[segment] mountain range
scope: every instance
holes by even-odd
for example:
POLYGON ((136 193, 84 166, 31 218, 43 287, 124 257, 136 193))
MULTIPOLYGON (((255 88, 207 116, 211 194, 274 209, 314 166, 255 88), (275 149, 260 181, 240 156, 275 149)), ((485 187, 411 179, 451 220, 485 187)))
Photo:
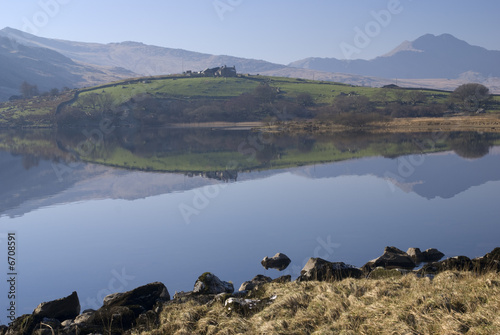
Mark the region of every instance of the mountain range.
MULTIPOLYGON (((65 173, 59 181, 57 172, 69 167, 64 163, 56 163, 41 159, 35 166, 27 168, 25 163, 26 157, 0 151, 0 178, 3 187, 0 191, 0 217, 6 215, 11 217, 20 216, 40 208, 65 203, 102 199, 123 199, 134 200, 162 194, 186 191, 213 184, 215 180, 198 176, 187 178, 182 173, 162 173, 124 170, 88 163, 72 163, 70 173, 65 173)), ((426 163, 418 167, 412 175, 399 182, 388 177, 388 171, 392 175, 398 175, 398 161, 390 158, 374 157, 284 169, 244 172, 238 173, 238 182, 244 182, 261 179, 284 173, 291 173, 312 179, 335 178, 345 176, 370 176, 386 180, 388 184, 388 190, 398 187, 406 192, 412 192, 425 199, 441 198, 449 199, 473 187, 500 180, 500 170, 496 168, 500 162, 500 147, 495 147, 490 150, 490 154, 479 159, 467 160, 449 152, 426 155, 426 163), (474 170, 478 173, 468 173, 474 170)))
POLYGON ((477 46, 473 46, 464 41, 460 40, 449 34, 444 34, 437 36, 426 34, 413 41, 405 41, 389 53, 371 60, 340 60, 333 58, 308 58, 291 63, 290 66, 328 72, 343 72, 368 76, 408 79, 443 78, 453 79, 470 72, 485 77, 500 77, 500 51, 491 51, 477 46))
POLYGON ((463 82, 480 82, 488 86, 493 93, 500 93, 500 69, 497 65, 500 58, 500 51, 490 51, 467 43, 447 34, 436 36, 427 34, 412 42, 406 41, 389 53, 371 60, 340 60, 332 58, 309 58, 286 65, 257 60, 221 55, 213 55, 184 50, 148 45, 136 42, 111 43, 107 44, 89 43, 43 38, 10 28, 5 28, 0 31, 0 101, 6 100, 11 96, 19 93, 19 88, 23 80, 37 85, 40 91, 46 91, 52 88, 76 88, 95 85, 126 78, 181 73, 187 70, 197 71, 222 65, 235 66, 239 73, 246 73, 333 81, 362 86, 380 86, 394 83, 397 77, 399 86, 434 88, 452 90, 463 82))

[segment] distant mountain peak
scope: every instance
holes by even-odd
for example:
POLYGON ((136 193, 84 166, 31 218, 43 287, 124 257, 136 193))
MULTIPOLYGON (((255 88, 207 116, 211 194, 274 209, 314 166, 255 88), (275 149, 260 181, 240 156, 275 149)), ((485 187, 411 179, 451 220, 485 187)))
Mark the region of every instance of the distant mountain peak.
POLYGON ((413 42, 407 40, 403 42, 398 46, 392 50, 390 52, 383 55, 380 57, 390 57, 400 52, 408 51, 417 52, 423 52, 423 50, 417 49, 413 46, 413 42))
POLYGON ((500 70, 497 65, 500 60, 500 51, 488 50, 482 47, 472 45, 449 34, 445 33, 440 35, 426 34, 412 41, 405 41, 385 55, 369 60, 340 60, 333 58, 322 59, 316 58, 308 58, 291 63, 289 66, 333 73, 345 73, 382 78, 417 79, 458 79, 464 73, 472 73, 476 76, 481 76, 485 78, 493 78, 500 77, 500 70))
POLYGON ((389 52, 383 55, 382 57, 390 57, 395 55, 401 52, 423 52, 440 49, 444 47, 449 48, 460 48, 471 47, 468 43, 459 39, 448 33, 446 33, 439 35, 427 34, 423 35, 412 41, 407 40, 403 42, 395 48, 389 52))

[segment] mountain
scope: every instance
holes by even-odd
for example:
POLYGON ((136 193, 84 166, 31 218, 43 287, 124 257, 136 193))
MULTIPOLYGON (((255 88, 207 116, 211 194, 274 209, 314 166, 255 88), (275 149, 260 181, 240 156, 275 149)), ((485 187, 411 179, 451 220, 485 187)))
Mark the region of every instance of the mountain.
POLYGON ((411 42, 406 41, 387 54, 371 60, 341 60, 333 58, 308 58, 291 63, 289 66, 294 67, 311 69, 328 72, 340 72, 368 76, 387 78, 418 79, 441 78, 455 79, 472 73, 485 79, 489 77, 500 77, 500 69, 498 65, 500 61, 500 51, 493 51, 480 47, 471 45, 448 34, 437 35, 427 34, 411 42))
POLYGON ((0 36, 0 74, 0 100, 5 100, 14 95, 19 94, 19 90, 22 82, 25 81, 37 85, 39 90, 43 92, 55 88, 61 89, 66 86, 71 88, 97 84, 125 78, 133 76, 133 72, 123 69, 114 69, 97 66, 93 66, 75 61, 55 51, 45 48, 22 45, 11 39, 0 36))
POLYGON ((76 61, 100 66, 115 67, 121 67, 140 75, 148 76, 181 73, 187 70, 197 71, 222 65, 235 66, 240 73, 254 73, 285 68, 286 66, 259 60, 241 58, 222 55, 213 55, 177 49, 154 46, 136 42, 129 42, 102 44, 77 42, 43 38, 10 28, 5 28, 0 31, 0 36, 8 37, 23 45, 47 48, 64 55, 76 61))
POLYGON ((43 91, 51 88, 91 86, 129 77, 172 74, 189 70, 196 71, 223 65, 236 66, 238 73, 245 73, 333 81, 354 85, 377 87, 394 83, 397 77, 399 86, 452 90, 461 84, 472 81, 482 83, 489 87, 492 93, 500 93, 500 69, 496 66, 500 57, 500 52, 472 46, 449 35, 434 36, 425 35, 412 42, 406 41, 389 53, 369 61, 363 60, 346 61, 329 58, 310 58, 292 63, 288 66, 259 60, 220 55, 213 55, 178 49, 161 47, 134 42, 111 43, 107 44, 89 43, 43 38, 10 28, 5 28, 0 31, 0 36, 3 40, 0 52, 0 71, 4 74, 0 81, 0 101, 5 100, 12 95, 19 94, 19 85, 25 80, 36 85, 43 91))
MULTIPOLYGON (((30 167, 26 163, 30 156, 14 155, 0 150, 0 178, 3 187, 0 191, 0 217, 5 215, 10 217, 21 216, 36 209, 67 203, 101 199, 122 199, 133 200, 158 195, 190 190, 219 182, 212 179, 196 176, 187 177, 179 173, 162 173, 126 170, 89 163, 72 163, 70 172, 58 177, 57 171, 66 171, 69 167, 64 163, 57 163, 41 159, 30 167)), ((387 176, 398 175, 398 160, 408 160, 408 155, 397 159, 374 157, 283 169, 277 169, 249 172, 239 172, 237 181, 244 182, 261 179, 284 173, 291 173, 312 179, 335 178, 345 176, 373 176, 387 181, 388 190, 398 187, 406 192, 412 192, 426 199, 440 198, 449 199, 473 187, 500 180, 500 171, 497 167, 500 163, 500 147, 495 147, 490 150, 490 155, 471 160, 464 159, 450 152, 425 155, 425 164, 418 167, 412 175, 397 181, 387 176)))

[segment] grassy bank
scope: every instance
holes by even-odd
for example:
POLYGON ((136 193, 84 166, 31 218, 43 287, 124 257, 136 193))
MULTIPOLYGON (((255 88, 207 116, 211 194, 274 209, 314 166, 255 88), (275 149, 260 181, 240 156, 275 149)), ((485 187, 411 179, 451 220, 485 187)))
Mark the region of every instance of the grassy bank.
POLYGON ((370 133, 404 133, 441 132, 474 131, 479 132, 500 133, 500 115, 495 114, 489 115, 467 116, 441 117, 397 118, 380 121, 369 122, 360 127, 341 125, 331 121, 317 120, 308 120, 284 122, 269 124, 254 128, 264 131, 274 133, 278 132, 302 134, 309 133, 336 133, 350 131, 357 131, 361 130, 370 133))
POLYGON ((432 280, 409 275, 400 278, 348 280, 333 283, 319 282, 310 282, 278 284, 274 283, 264 285, 254 294, 258 297, 269 297, 277 294, 275 302, 255 314, 245 316, 227 311, 221 303, 201 304, 192 301, 184 303, 173 303, 166 306, 161 315, 161 325, 158 329, 136 334, 272 334, 463 334, 497 334, 500 328, 500 276, 494 273, 478 276, 469 273, 445 272, 438 275, 432 280))
MULTIPOLYGON (((393 128, 404 119, 424 119, 471 115, 467 118, 475 119, 479 116, 494 116, 487 119, 489 128, 497 128, 494 117, 500 114, 500 96, 492 96, 486 100, 460 101, 455 93, 439 90, 402 88, 395 86, 380 88, 355 86, 332 82, 253 75, 241 75, 230 78, 171 75, 166 76, 135 78, 62 93, 0 103, 0 128, 82 127, 99 125, 104 120, 118 126, 131 127, 228 122, 263 122, 271 124, 288 122, 305 124, 314 119, 315 127, 327 128, 333 131, 347 127, 359 129, 368 126, 382 129, 393 128)), ((420 123, 400 125, 397 131, 424 131, 420 123)), ((470 127, 464 130, 473 130, 477 128, 470 127)))

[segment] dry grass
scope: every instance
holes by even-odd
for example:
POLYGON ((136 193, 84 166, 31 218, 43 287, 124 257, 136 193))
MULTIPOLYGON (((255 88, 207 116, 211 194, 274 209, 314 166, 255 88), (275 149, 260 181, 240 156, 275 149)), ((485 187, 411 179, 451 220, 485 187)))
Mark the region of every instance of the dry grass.
POLYGON ((445 272, 437 276, 432 280, 409 275, 399 279, 361 280, 349 279, 334 283, 316 282, 277 284, 267 284, 257 293, 261 296, 270 296, 276 294, 278 297, 274 303, 253 315, 244 317, 236 314, 229 314, 220 303, 215 303, 210 306, 191 302, 166 306, 162 314, 162 324, 159 329, 145 334, 343 334, 498 334, 500 330, 500 274, 488 274, 480 277, 469 273, 445 272))
POLYGON ((273 132, 296 133, 331 133, 342 132, 352 130, 361 130, 372 133, 404 133, 427 132, 477 131, 496 133, 500 132, 500 115, 496 113, 491 115, 481 116, 465 116, 443 117, 429 118, 425 117, 413 118, 395 118, 381 122, 373 122, 361 128, 353 128, 337 124, 331 121, 311 120, 291 121, 286 124, 282 123, 257 127, 260 131, 273 132))

